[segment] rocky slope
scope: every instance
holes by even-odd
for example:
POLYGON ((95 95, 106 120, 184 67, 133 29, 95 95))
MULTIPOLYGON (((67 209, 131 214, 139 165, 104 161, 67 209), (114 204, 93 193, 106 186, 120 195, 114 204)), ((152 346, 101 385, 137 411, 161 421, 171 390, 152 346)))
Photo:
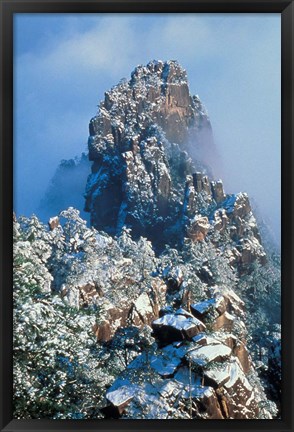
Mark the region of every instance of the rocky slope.
POLYGON ((258 401, 262 400, 262 386, 254 388, 248 380, 248 375, 253 373, 251 360, 243 341, 244 336, 240 332, 237 338, 233 333, 244 304, 234 293, 229 291, 221 295, 217 292, 209 301, 196 304, 191 307, 192 314, 183 309, 163 312, 163 316, 152 323, 153 332, 158 344, 158 348, 143 353, 130 363, 122 375, 113 384, 106 394, 107 407, 103 409, 107 416, 117 417, 122 416, 136 418, 167 418, 240 419, 257 418, 259 414, 258 401), (216 312, 217 319, 211 321, 207 315, 210 309, 216 312), (227 311, 233 309, 240 312, 231 314, 227 311), (213 331, 207 328, 207 323, 212 324, 213 331), (201 315, 202 321, 198 320, 201 315))
POLYGON ((131 362, 107 393, 103 411, 106 416, 133 418, 255 418, 272 416, 266 410, 261 414, 258 402, 265 396, 246 347, 245 305, 232 289, 243 275, 250 274, 252 265, 266 266, 267 260, 256 222, 246 193, 226 194, 221 180, 215 180, 208 166, 202 163, 202 154, 213 152, 212 130, 208 116, 199 98, 190 94, 185 70, 175 61, 152 61, 146 66, 138 66, 133 72, 129 81, 124 80, 105 94, 105 99, 100 104, 98 114, 90 121, 89 157, 93 163, 86 189, 86 211, 90 212, 92 226, 118 236, 123 228, 130 228, 134 239, 145 235, 158 253, 167 245, 182 252, 186 245, 199 245, 197 258, 193 265, 182 259, 180 267, 172 259, 169 266, 163 267, 154 274, 153 288, 139 294, 137 299, 130 305, 108 308, 104 322, 93 327, 99 341, 109 341, 120 326, 138 326, 151 325, 157 343, 131 362), (194 276, 194 287, 187 287, 194 276), (232 284, 227 274, 232 274, 232 284))

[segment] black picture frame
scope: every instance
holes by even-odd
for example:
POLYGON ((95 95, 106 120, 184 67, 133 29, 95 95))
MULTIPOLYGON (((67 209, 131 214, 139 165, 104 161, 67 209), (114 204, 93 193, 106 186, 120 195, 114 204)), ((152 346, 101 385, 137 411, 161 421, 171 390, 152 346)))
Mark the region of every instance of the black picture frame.
POLYGON ((0 264, 1 288, 1 309, 0 313, 1 323, 0 337, 1 357, 1 379, 0 429, 5 432, 20 431, 81 431, 96 430, 102 431, 129 430, 163 431, 178 430, 201 430, 206 431, 225 430, 264 431, 277 430, 286 432, 293 430, 293 390, 294 386, 293 375, 293 287, 293 193, 294 193, 292 168, 294 168, 293 151, 293 119, 294 57, 293 53, 294 41, 294 5, 292 0, 150 0, 137 1, 133 0, 76 0, 44 0, 40 1, 12 0, 0 0, 1 6, 1 151, 0 159, 1 167, 1 186, 0 190, 1 202, 0 233, 1 237, 0 264), (14 420, 12 414, 12 246, 13 180, 13 14, 18 13, 90 13, 93 12, 114 12, 118 13, 133 12, 149 13, 174 12, 208 12, 212 13, 229 12, 280 13, 282 24, 282 373, 282 420, 244 420, 200 421, 196 423, 189 420, 149 420, 145 421, 131 420, 14 420))

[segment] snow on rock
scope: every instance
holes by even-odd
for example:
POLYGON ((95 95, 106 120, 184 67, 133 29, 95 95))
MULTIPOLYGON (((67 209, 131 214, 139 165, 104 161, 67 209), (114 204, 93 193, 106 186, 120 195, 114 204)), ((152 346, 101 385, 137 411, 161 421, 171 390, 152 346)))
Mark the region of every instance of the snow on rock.
MULTIPOLYGON (((220 331, 207 335, 204 328, 191 338, 183 338, 152 350, 152 352, 144 352, 131 362, 120 378, 115 381, 107 394, 107 398, 109 405, 104 412, 109 416, 115 416, 112 411, 106 411, 115 405, 118 412, 126 418, 190 418, 191 412, 194 418, 218 419, 231 418, 256 418, 259 413, 253 386, 249 383, 242 365, 237 356, 236 350, 241 343, 236 336, 220 331)), ((180 309, 175 312, 167 314, 153 322, 153 330, 158 326, 158 334, 162 339, 162 328, 168 327, 182 335, 189 327, 202 324, 184 309, 180 309)))
POLYGON ((168 356, 167 358, 163 356, 155 356, 151 358, 150 365, 160 376, 165 377, 170 377, 174 375, 174 374, 181 362, 181 360, 176 358, 172 359, 171 360, 168 356))
POLYGON ((199 335, 194 336, 192 340, 198 344, 196 345, 217 345, 222 343, 221 338, 220 340, 214 336, 213 337, 208 335, 204 333, 197 334, 199 335))
POLYGON ((146 292, 140 295, 134 303, 134 307, 137 313, 142 317, 142 321, 144 321, 144 317, 148 318, 146 317, 154 316, 154 311, 152 306, 150 302, 150 298, 146 292))
POLYGON ((208 299, 196 304, 192 304, 190 307, 192 312, 195 317, 201 320, 205 320, 205 319, 209 313, 215 309, 216 300, 213 298, 209 299, 208 299))
POLYGON ((214 330, 218 331, 216 330, 222 329, 225 331, 231 332, 232 331, 235 318, 235 317, 226 311, 221 315, 214 321, 213 326, 214 330))
POLYGON ((198 333, 202 331, 206 328, 204 324, 199 320, 193 317, 186 317, 182 315, 167 314, 162 317, 152 322, 152 327, 155 337, 159 340, 164 343, 170 343, 174 341, 189 340, 198 333))
POLYGON ((124 386, 120 387, 116 390, 109 392, 106 394, 106 398, 109 402, 118 407, 120 407, 124 406, 133 398, 136 391, 136 387, 134 386, 124 386))
POLYGON ((112 417, 118 417, 123 414, 126 408, 134 397, 137 391, 138 391, 138 387, 134 385, 130 384, 126 384, 119 387, 115 390, 111 390, 106 393, 106 399, 110 405, 104 409, 106 414, 110 415, 112 417))
POLYGON ((201 346, 188 352, 186 356, 187 360, 190 361, 196 365, 202 366, 206 365, 211 362, 222 361, 230 356, 231 352, 230 348, 222 344, 217 344, 213 345, 207 345, 201 346))
POLYGON ((229 364, 230 376, 230 380, 224 385, 227 389, 231 388, 236 385, 236 384, 239 380, 249 391, 252 391, 252 388, 244 374, 242 367, 238 359, 234 359, 234 361, 233 362, 229 364))
POLYGON ((91 224, 97 228, 102 229, 110 234, 114 234, 125 225, 131 227, 134 233, 152 238, 154 242, 163 243, 164 230, 173 226, 181 206, 181 195, 184 191, 185 174, 192 174, 192 163, 186 151, 190 136, 206 148, 212 146, 212 136, 209 118, 198 97, 190 95, 186 71, 175 61, 153 61, 144 66, 139 66, 132 72, 130 81, 122 81, 105 94, 105 99, 100 103, 98 113, 90 122, 89 128, 90 136, 88 141, 89 159, 93 161, 92 172, 88 179, 86 190, 86 211, 91 212, 91 224), (175 161, 172 170, 169 160, 175 161), (205 140, 202 138, 205 130, 205 140))
POLYGON ((230 380, 230 363, 224 363, 209 369, 208 370, 204 372, 204 377, 206 378, 206 382, 210 382, 213 387, 223 387, 223 386, 226 382, 230 380))
POLYGON ((191 305, 191 309, 192 309, 200 313, 201 314, 203 314, 210 310, 210 309, 214 304, 215 306, 215 299, 208 299, 199 303, 191 305))
POLYGON ((201 217, 196 215, 193 219, 190 220, 190 224, 187 228, 187 235, 193 242, 202 241, 204 240, 209 230, 210 226, 208 219, 206 216, 201 217))
POLYGON ((181 363, 188 349, 188 345, 173 343, 174 344, 168 345, 161 349, 161 353, 156 355, 152 355, 150 362, 151 367, 162 377, 168 377, 173 376, 176 371, 181 363))
POLYGON ((230 379, 224 384, 224 388, 228 397, 230 398, 229 413, 231 418, 256 418, 259 409, 257 402, 258 398, 255 393, 255 389, 251 386, 242 369, 242 366, 237 358, 233 358, 230 363, 229 366, 230 379))

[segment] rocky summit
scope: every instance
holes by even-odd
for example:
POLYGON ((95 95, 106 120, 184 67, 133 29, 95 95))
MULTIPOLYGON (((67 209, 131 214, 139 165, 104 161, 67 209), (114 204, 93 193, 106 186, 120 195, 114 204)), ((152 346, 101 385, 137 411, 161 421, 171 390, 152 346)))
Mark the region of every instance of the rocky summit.
POLYGON ((154 61, 145 66, 138 66, 133 72, 129 81, 122 81, 105 94, 105 99, 100 104, 98 114, 90 121, 89 158, 93 161, 92 172, 88 179, 86 190, 86 210, 91 213, 91 223, 98 229, 103 229, 112 234, 118 233, 123 225, 131 227, 135 235, 143 235, 155 239, 179 220, 183 209, 184 188, 186 175, 191 174, 196 169, 188 152, 190 145, 212 147, 210 120, 199 98, 190 94, 185 70, 175 61, 164 62, 154 61), (202 142, 205 135, 207 142, 202 142))
POLYGON ((255 256, 264 261, 265 255, 262 247, 255 219, 252 213, 248 197, 245 193, 234 195, 226 195, 221 180, 212 180, 210 167, 201 162, 201 154, 213 151, 212 131, 208 115, 198 96, 191 96, 189 89, 186 71, 175 61, 153 61, 144 66, 139 66, 132 72, 130 81, 124 80, 105 93, 105 99, 100 104, 98 114, 90 121, 89 158, 93 161, 92 172, 89 176, 86 187, 86 201, 85 210, 91 213, 91 224, 97 229, 101 229, 113 235, 120 234, 122 227, 130 227, 135 238, 141 235, 150 239, 155 247, 161 248, 166 244, 180 246, 186 236, 196 242, 217 231, 228 232, 236 247, 231 250, 231 259, 245 265, 251 263, 255 256))

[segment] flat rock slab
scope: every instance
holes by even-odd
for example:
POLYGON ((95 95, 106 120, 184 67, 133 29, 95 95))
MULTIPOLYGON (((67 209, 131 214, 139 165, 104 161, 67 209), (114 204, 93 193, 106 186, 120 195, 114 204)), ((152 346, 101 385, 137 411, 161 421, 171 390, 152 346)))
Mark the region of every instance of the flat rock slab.
POLYGON ((127 405, 129 404, 134 397, 136 393, 137 389, 137 387, 130 385, 126 385, 120 387, 116 390, 110 392, 106 394, 106 398, 108 402, 110 402, 113 406, 117 408, 119 414, 122 414, 127 405))
POLYGON ((168 314, 152 322, 152 326, 154 333, 155 337, 162 342, 167 343, 171 343, 175 341, 187 340, 191 340, 195 335, 202 331, 206 328, 204 324, 199 320, 195 318, 183 316, 183 315, 168 314))
POLYGON ((186 358, 191 361, 195 364, 202 367, 207 365, 208 363, 222 361, 228 358, 231 354, 231 348, 222 344, 216 344, 214 345, 207 345, 201 346, 194 350, 190 351, 186 354, 186 358))

